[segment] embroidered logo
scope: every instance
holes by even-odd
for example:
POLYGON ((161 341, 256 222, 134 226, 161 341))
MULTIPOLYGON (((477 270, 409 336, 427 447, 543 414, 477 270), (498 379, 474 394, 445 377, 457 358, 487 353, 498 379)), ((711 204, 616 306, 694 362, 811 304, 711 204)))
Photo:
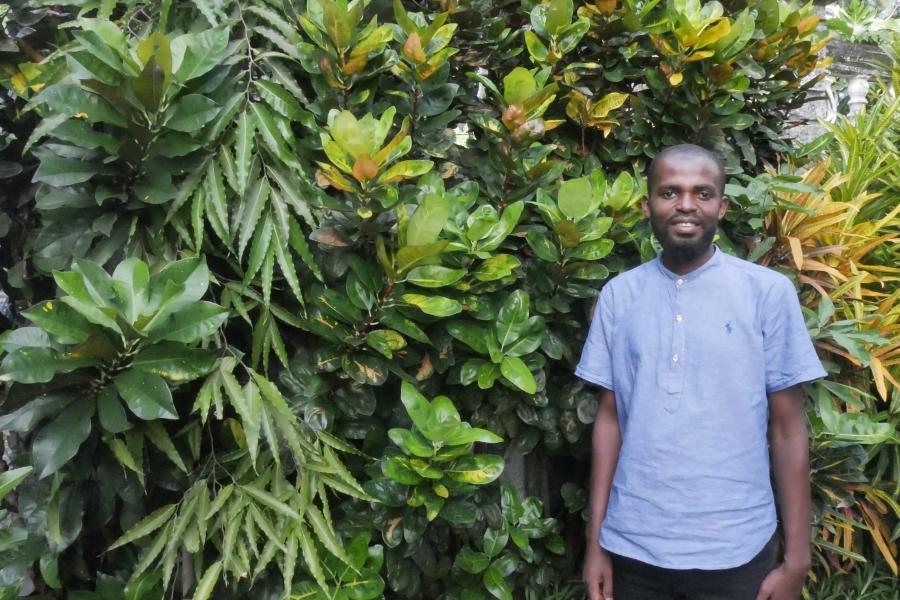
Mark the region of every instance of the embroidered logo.
POLYGON ((728 334, 731 334, 732 332, 732 326, 731 321, 727 321, 725 324, 725 328, 728 334))

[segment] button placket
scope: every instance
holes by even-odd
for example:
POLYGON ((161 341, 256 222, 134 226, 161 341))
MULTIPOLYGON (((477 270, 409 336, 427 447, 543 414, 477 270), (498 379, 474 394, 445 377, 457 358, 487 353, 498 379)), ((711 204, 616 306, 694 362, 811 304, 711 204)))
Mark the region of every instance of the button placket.
POLYGON ((674 281, 675 290, 673 308, 674 317, 673 324, 672 346, 669 355, 670 359, 668 364, 667 391, 664 407, 669 412, 675 412, 680 404, 680 395, 682 390, 685 373, 684 360, 685 342, 686 338, 683 305, 684 286, 685 281, 682 277, 674 281))

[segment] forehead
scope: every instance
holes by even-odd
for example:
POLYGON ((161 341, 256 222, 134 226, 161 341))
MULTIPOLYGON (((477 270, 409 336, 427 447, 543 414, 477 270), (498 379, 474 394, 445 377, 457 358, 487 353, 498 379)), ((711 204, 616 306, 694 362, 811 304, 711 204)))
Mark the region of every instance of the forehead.
POLYGON ((674 153, 663 157, 659 162, 656 169, 656 186, 671 185, 688 185, 695 186, 707 184, 714 188, 718 186, 720 174, 717 164, 709 157, 700 154, 674 153))

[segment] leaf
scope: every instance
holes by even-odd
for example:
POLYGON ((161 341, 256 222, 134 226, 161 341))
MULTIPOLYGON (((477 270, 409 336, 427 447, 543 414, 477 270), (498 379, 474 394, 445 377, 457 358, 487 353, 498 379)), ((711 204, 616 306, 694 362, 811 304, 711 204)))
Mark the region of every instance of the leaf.
POLYGON ((455 558, 455 564, 461 569, 472 574, 477 574, 482 572, 487 568, 490 563, 490 557, 481 552, 475 552, 466 546, 462 548, 455 558))
POLYGON ((166 340, 183 343, 191 343, 216 333, 221 326, 228 318, 228 311, 220 306, 209 302, 204 301, 194 303, 176 312, 153 328, 150 337, 155 340, 166 340))
POLYGON ((111 169, 105 166, 71 158, 64 158, 45 152, 40 159, 40 164, 33 177, 33 182, 41 182, 56 187, 64 187, 83 183, 89 180, 95 175, 101 174, 106 175, 114 173, 111 169))
POLYGON ((223 564, 221 560, 214 563, 207 568, 197 585, 192 600, 207 600, 212 597, 212 593, 221 573, 223 564))
POLYGON ((389 168, 377 178, 377 184, 382 185, 394 183, 423 175, 431 171, 434 165, 433 161, 427 160, 405 160, 394 165, 389 168))
POLYGON ((120 433, 132 428, 132 424, 128 420, 125 411, 120 402, 117 394, 113 386, 107 385, 100 390, 97 395, 97 409, 100 422, 103 429, 111 433, 120 433))
POLYGON ((266 80, 256 80, 254 84, 261 96, 275 111, 293 121, 308 124, 314 124, 314 119, 310 113, 302 108, 298 101, 293 95, 278 84, 272 81, 266 80))
POLYGON ((521 264, 518 258, 509 254, 497 254, 484 261, 473 273, 473 277, 480 281, 495 281, 510 276, 521 264))
POLYGON ((253 233, 256 229, 259 219, 267 203, 270 190, 268 180, 264 178, 257 180, 249 193, 247 202, 243 209, 239 236, 238 255, 242 257, 253 233))
POLYGON ((503 97, 507 105, 521 104, 533 95, 537 89, 537 84, 533 75, 526 69, 522 67, 516 67, 507 75, 503 79, 503 97))
POLYGON ((560 186, 558 194, 558 202, 560 210, 568 217, 574 221, 580 220, 595 210, 599 204, 599 198, 595 198, 590 179, 586 176, 565 181, 560 186))
POLYGON ((447 332, 456 339, 464 343, 480 354, 488 354, 487 341, 487 337, 492 334, 486 325, 471 322, 461 321, 453 321, 446 325, 447 332))
POLYGON ((199 94, 189 94, 179 99, 168 112, 164 125, 170 129, 186 133, 195 133, 216 116, 220 108, 215 101, 199 94))
POLYGON ((551 0, 547 5, 546 14, 544 27, 549 35, 557 35, 561 29, 569 25, 572 21, 572 15, 574 11, 573 0, 551 0))
POLYGON ((204 75, 221 64, 226 54, 230 30, 226 27, 217 27, 194 33, 187 33, 172 40, 171 49, 173 56, 173 66, 175 79, 182 82, 186 82, 204 75))
POLYGON ((417 294, 404 294, 400 297, 402 301, 415 306, 425 313, 433 316, 440 317, 452 316, 461 312, 463 307, 459 301, 448 298, 437 296, 428 296, 417 294))
POLYGON ((37 478, 43 478, 54 473, 75 456, 80 446, 89 437, 91 430, 91 422, 95 409, 95 402, 93 398, 81 398, 67 407, 51 422, 40 430, 35 437, 32 446, 32 461, 35 467, 37 478))
POLYGON ((467 272, 463 269, 456 269, 435 265, 428 265, 413 268, 406 276, 406 281, 412 283, 421 287, 434 288, 442 287, 453 284, 460 280, 467 272))
POLYGON ((550 262, 554 262, 558 261, 560 257, 560 253, 559 249, 552 239, 548 234, 532 229, 526 235, 526 240, 529 246, 534 252, 537 257, 544 261, 550 262))
POLYGON ((184 473, 188 473, 188 470, 164 426, 157 420, 146 422, 143 430, 150 442, 166 455, 172 462, 177 467, 184 473))
POLYGON ((517 357, 505 356, 502 361, 500 367, 503 376, 521 390, 529 394, 534 394, 536 391, 536 383, 534 377, 531 372, 522 360, 517 357))
POLYGON ((483 582, 488 591, 499 600, 513 600, 512 590, 504 577, 493 564, 484 572, 483 578, 483 582))
POLYGON ((296 548, 296 541, 299 540, 304 560, 312 576, 323 590, 328 590, 325 577, 313 540, 305 526, 301 522, 296 525, 296 531, 289 537, 288 541, 289 547, 292 542, 296 548))
POLYGON ((370 331, 365 337, 367 345, 377 351, 388 359, 392 358, 393 352, 406 346, 406 340, 398 333, 392 330, 384 329, 370 331))
POLYGON ((171 504, 160 508, 144 518, 133 526, 113 543, 106 551, 110 551, 123 546, 137 540, 150 534, 169 522, 170 518, 174 515, 176 508, 176 504, 171 504))
POLYGON ((161 419, 177 419, 178 415, 173 403, 171 392, 164 379, 158 375, 141 371, 137 369, 128 369, 114 378, 113 382, 118 392, 131 410, 136 416, 144 420, 161 419))
POLYGON ((301 521, 303 517, 297 511, 278 499, 270 493, 257 487, 249 485, 244 485, 239 487, 240 490, 250 496, 259 503, 276 512, 287 517, 293 521, 301 521))
POLYGON ((483 485, 495 481, 502 473, 504 466, 503 456, 490 454, 479 454, 481 455, 466 456, 456 461, 446 472, 451 480, 458 483, 467 483, 477 485, 483 485))
POLYGON ((0 474, 0 502, 11 491, 34 471, 33 467, 28 466, 6 470, 0 474))
POLYGON ((238 118, 235 133, 235 171, 237 187, 236 191, 239 196, 243 196, 247 188, 249 182, 252 154, 254 147, 253 138, 257 123, 255 117, 247 111, 243 111, 238 118))
POLYGON ((406 225, 406 233, 405 246, 420 246, 430 244, 436 241, 450 213, 450 202, 443 194, 431 193, 425 195, 406 225))
POLYGON ((92 366, 98 363, 96 359, 76 356, 75 352, 67 353, 58 352, 49 348, 22 347, 15 350, 4 358, 0 367, 0 381, 13 381, 21 383, 45 383, 51 381, 57 373, 67 373, 82 367, 92 366))

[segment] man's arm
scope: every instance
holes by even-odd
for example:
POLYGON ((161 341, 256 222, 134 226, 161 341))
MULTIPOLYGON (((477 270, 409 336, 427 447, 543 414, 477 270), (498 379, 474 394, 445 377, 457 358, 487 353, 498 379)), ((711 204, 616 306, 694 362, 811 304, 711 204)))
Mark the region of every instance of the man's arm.
POLYGON ((590 600, 609 600, 613 598, 611 561, 607 553, 598 544, 601 525, 606 513, 613 477, 616 469, 621 441, 614 392, 603 388, 601 394, 600 403, 595 420, 592 438, 592 458, 590 492, 590 518, 586 533, 586 551, 583 578, 588 591, 590 600))
POLYGON ((757 600, 792 600, 799 597, 811 561, 810 518, 810 477, 808 436, 803 405, 803 394, 801 386, 793 386, 768 395, 770 416, 769 435, 775 480, 785 539, 785 555, 783 564, 771 573, 762 584, 757 600))

